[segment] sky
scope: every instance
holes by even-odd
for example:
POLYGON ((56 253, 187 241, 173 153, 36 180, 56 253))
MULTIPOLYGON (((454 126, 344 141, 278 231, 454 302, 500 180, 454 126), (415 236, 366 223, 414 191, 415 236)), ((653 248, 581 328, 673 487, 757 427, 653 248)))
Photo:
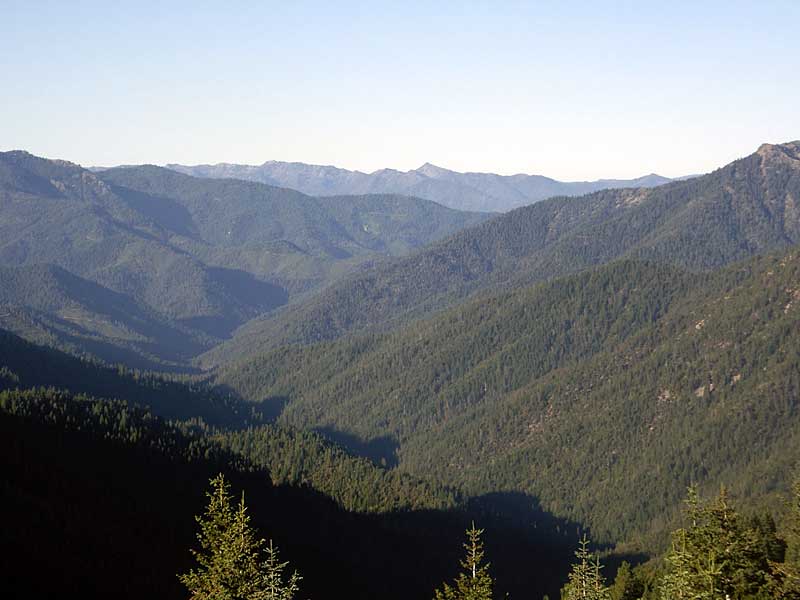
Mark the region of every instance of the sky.
POLYGON ((132 2, 0 1, 0 150, 23 149, 38 155, 90 165, 296 161, 369 171, 387 167, 408 171, 428 161, 453 170, 541 174, 563 180, 634 177, 653 172, 672 177, 706 172, 755 151, 762 142, 776 143, 800 139, 799 1, 649 2, 430 2, 267 2, 142 1, 132 2))

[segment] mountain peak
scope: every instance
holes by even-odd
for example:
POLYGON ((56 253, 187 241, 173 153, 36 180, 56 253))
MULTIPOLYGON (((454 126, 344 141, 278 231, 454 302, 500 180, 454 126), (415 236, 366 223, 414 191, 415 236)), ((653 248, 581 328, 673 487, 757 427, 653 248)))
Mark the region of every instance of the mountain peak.
POLYGON ((767 161, 777 161, 789 164, 800 169, 800 141, 794 141, 781 144, 774 144, 764 143, 757 149, 757 154, 767 161))
POLYGON ((425 175, 429 177, 436 177, 440 176, 444 174, 448 174, 453 173, 453 171, 440 167, 426 161, 422 166, 415 170, 415 172, 425 175))

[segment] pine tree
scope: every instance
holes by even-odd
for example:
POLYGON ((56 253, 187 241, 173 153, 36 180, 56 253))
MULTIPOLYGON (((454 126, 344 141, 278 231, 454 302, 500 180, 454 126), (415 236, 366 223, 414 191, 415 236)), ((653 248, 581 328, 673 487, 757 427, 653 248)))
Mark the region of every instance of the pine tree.
POLYGON ((296 572, 285 582, 282 572, 288 564, 279 562, 277 551, 271 543, 265 548, 266 540, 258 537, 250 522, 243 496, 236 510, 231 503, 230 487, 221 474, 211 480, 211 491, 206 493, 209 502, 204 514, 195 518, 201 528, 198 537, 201 549, 191 551, 199 566, 178 577, 190 592, 192 600, 290 600, 298 589, 299 576, 296 572), (261 560, 265 552, 266 558, 261 560))
POLYGON ((717 500, 705 506, 699 500, 695 488, 690 488, 686 506, 686 513, 689 526, 673 533, 672 547, 666 558, 667 572, 662 580, 661 597, 665 600, 688 598, 699 600, 715 600, 729 598, 763 597, 767 593, 771 571, 766 547, 756 531, 746 525, 729 502, 726 490, 722 488, 717 500))
POLYGON ((489 563, 483 564, 484 555, 483 546, 480 537, 484 531, 475 527, 473 522, 471 528, 466 531, 468 540, 464 545, 467 555, 460 563, 464 571, 456 578, 453 587, 444 582, 442 590, 435 590, 435 600, 491 600, 493 592, 493 581, 489 573, 489 563))
POLYGON ((792 490, 793 494, 791 501, 786 543, 785 560, 782 564, 774 564, 773 596, 782 600, 800 600, 800 478, 795 480, 792 490))
POLYGON ((686 530, 681 529, 673 533, 671 548, 665 559, 668 570, 661 581, 660 596, 662 600, 684 600, 696 597, 691 581, 692 565, 694 558, 687 550, 686 537, 686 530))
POLYGON ((575 554, 577 561, 573 566, 569 576, 569 580, 562 592, 562 599, 567 600, 610 600, 610 593, 601 572, 602 566, 597 555, 593 555, 588 551, 589 541, 585 534, 579 543, 579 547, 575 554))
POLYGON ((636 600, 642 597, 644 590, 644 586, 642 582, 632 570, 630 565, 627 561, 623 561, 618 570, 613 584, 609 591, 611 600, 636 600))
POLYGON ((278 550, 273 545, 271 540, 265 550, 267 554, 261 578, 261 588, 256 594, 252 596, 253 600, 291 600, 299 589, 299 582, 301 578, 295 571, 290 577, 288 581, 284 581, 283 571, 288 566, 288 562, 280 562, 278 550))
POLYGON ((800 572, 800 476, 795 480, 792 489, 793 494, 791 499, 789 525, 787 539, 787 545, 785 557, 786 563, 792 566, 800 572))

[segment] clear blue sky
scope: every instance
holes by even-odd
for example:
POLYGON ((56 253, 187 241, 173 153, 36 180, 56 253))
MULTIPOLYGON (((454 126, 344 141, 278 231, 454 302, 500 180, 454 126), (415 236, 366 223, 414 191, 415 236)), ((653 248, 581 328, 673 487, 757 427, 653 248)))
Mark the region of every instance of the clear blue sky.
POLYGON ((0 150, 19 149, 85 164, 238 162, 258 164, 270 159, 329 164, 368 171, 383 167, 412 169, 427 161, 456 170, 539 173, 562 179, 631 177, 654 171, 670 176, 706 171, 754 151, 760 143, 800 139, 800 1, 735 2, 408 2, 119 2, 49 2, 0 0, 0 150))

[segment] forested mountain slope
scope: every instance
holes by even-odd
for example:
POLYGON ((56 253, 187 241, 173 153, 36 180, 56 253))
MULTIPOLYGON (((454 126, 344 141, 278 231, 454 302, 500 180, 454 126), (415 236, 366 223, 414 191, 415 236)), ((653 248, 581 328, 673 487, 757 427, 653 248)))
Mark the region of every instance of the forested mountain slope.
POLYGON ((213 391, 203 384, 169 379, 157 374, 128 368, 121 365, 112 368, 94 361, 79 358, 54 349, 33 344, 7 331, 0 330, 0 389, 27 389, 41 387, 63 390, 73 394, 118 399, 147 408, 156 415, 173 420, 193 420, 210 426, 240 428, 262 423, 265 419, 258 405, 246 404, 230 395, 213 391))
POLYGON ((242 401, 228 394, 219 394, 203 384, 167 379, 160 375, 117 367, 111 368, 30 343, 10 333, 0 330, 0 390, 44 388, 69 394, 118 399, 132 406, 144 407, 156 416, 188 424, 206 433, 213 442, 269 470, 276 484, 308 485, 324 493, 347 509, 365 512, 410 509, 453 508, 458 501, 451 491, 396 471, 388 471, 376 466, 368 460, 350 455, 317 434, 269 424, 273 417, 269 407, 242 401))
POLYGON ((455 209, 472 211, 503 212, 555 196, 577 196, 602 189, 652 187, 668 182, 668 178, 653 174, 630 180, 607 179, 583 182, 562 182, 544 176, 521 174, 506 176, 489 173, 472 172, 462 173, 446 169, 427 163, 419 168, 405 172, 389 169, 366 173, 327 166, 270 161, 258 166, 229 164, 185 166, 176 164, 166 165, 171 169, 198 177, 244 179, 298 190, 313 195, 392 193, 421 197, 455 209))
POLYGON ((143 302, 72 274, 53 264, 33 264, 21 267, 0 267, 0 326, 14 331, 32 341, 60 348, 76 354, 88 353, 93 356, 101 356, 109 362, 122 363, 136 368, 158 367, 165 370, 179 368, 208 345, 210 340, 203 332, 172 321, 143 302))
POLYGON ((795 246, 785 253, 756 258, 706 275, 654 263, 626 260, 548 283, 478 299, 392 333, 351 338, 309 346, 287 346, 220 371, 219 381, 251 398, 285 404, 280 422, 341 432, 365 443, 374 438, 393 439, 398 468, 459 487, 469 494, 515 489, 540 497, 546 510, 590 525, 598 539, 632 541, 646 548, 660 539, 676 513, 686 486, 693 482, 710 487, 724 483, 749 500, 786 488, 792 466, 800 456, 800 336, 800 253, 795 246))
MULTIPOLYGON (((370 252, 398 255, 486 219, 486 215, 455 211, 423 199, 393 195, 341 196, 333 198, 314 198, 292 190, 232 179, 223 180, 195 178, 158 167, 144 166, 111 169, 100 172, 98 176, 141 212, 162 219, 163 225, 173 233, 184 233, 184 237, 210 245, 218 252, 235 248, 242 253, 252 246, 279 244, 295 249, 305 255, 321 258, 351 258, 370 252), (164 204, 173 209, 166 219, 161 208, 164 204)), ((257 263, 247 270, 262 275, 273 274, 275 268, 263 263, 257 263)), ((288 278, 300 278, 296 272, 298 265, 292 265, 292 271, 284 274, 288 278)), ((237 258, 238 264, 247 258, 237 258)))
POLYGON ((409 257, 363 271, 272 317, 255 320, 238 331, 234 339, 205 356, 208 366, 284 343, 305 343, 335 339, 349 332, 390 328, 460 301, 476 291, 518 286, 571 273, 623 257, 650 259, 696 270, 712 269, 752 255, 800 242, 800 141, 781 145, 764 145, 754 154, 704 176, 651 189, 601 191, 581 198, 554 198, 509 213, 455 235, 409 257))
MULTIPOLYGON (((244 490, 256 524, 306 578, 302 589, 319 597, 332 593, 355 598, 402 598, 404 594, 421 595, 434 584, 436 558, 430 541, 425 541, 419 578, 388 586, 384 581, 393 579, 393 564, 400 564, 398 553, 406 552, 425 535, 422 526, 410 533, 409 518, 400 523, 348 513, 308 489, 271 486, 268 472, 248 466, 247 461, 192 433, 185 433, 124 405, 36 390, 28 393, 0 393, 0 421, 4 483, 0 498, 9 521, 0 534, 6 549, 13 549, 2 566, 6 593, 35 598, 67 593, 85 598, 186 597, 175 575, 192 566, 189 549, 196 546, 194 515, 201 512, 208 479, 222 470, 234 481, 238 490, 244 490), (51 574, 41 578, 42 567, 51 574)), ((449 527, 456 535, 456 518, 449 527)), ((447 517, 439 525, 447 529, 447 517)))
POLYGON ((109 170, 97 175, 69 162, 40 159, 24 152, 7 152, 0 155, 0 267, 6 267, 3 301, 12 317, 2 324, 40 341, 53 340, 63 347, 151 367, 159 363, 185 366, 191 357, 227 337, 233 329, 252 318, 286 304, 296 295, 324 285, 370 261, 400 254, 485 219, 486 215, 457 212, 424 200, 386 196, 317 199, 292 191, 250 182, 198 179, 151 166, 109 170))

